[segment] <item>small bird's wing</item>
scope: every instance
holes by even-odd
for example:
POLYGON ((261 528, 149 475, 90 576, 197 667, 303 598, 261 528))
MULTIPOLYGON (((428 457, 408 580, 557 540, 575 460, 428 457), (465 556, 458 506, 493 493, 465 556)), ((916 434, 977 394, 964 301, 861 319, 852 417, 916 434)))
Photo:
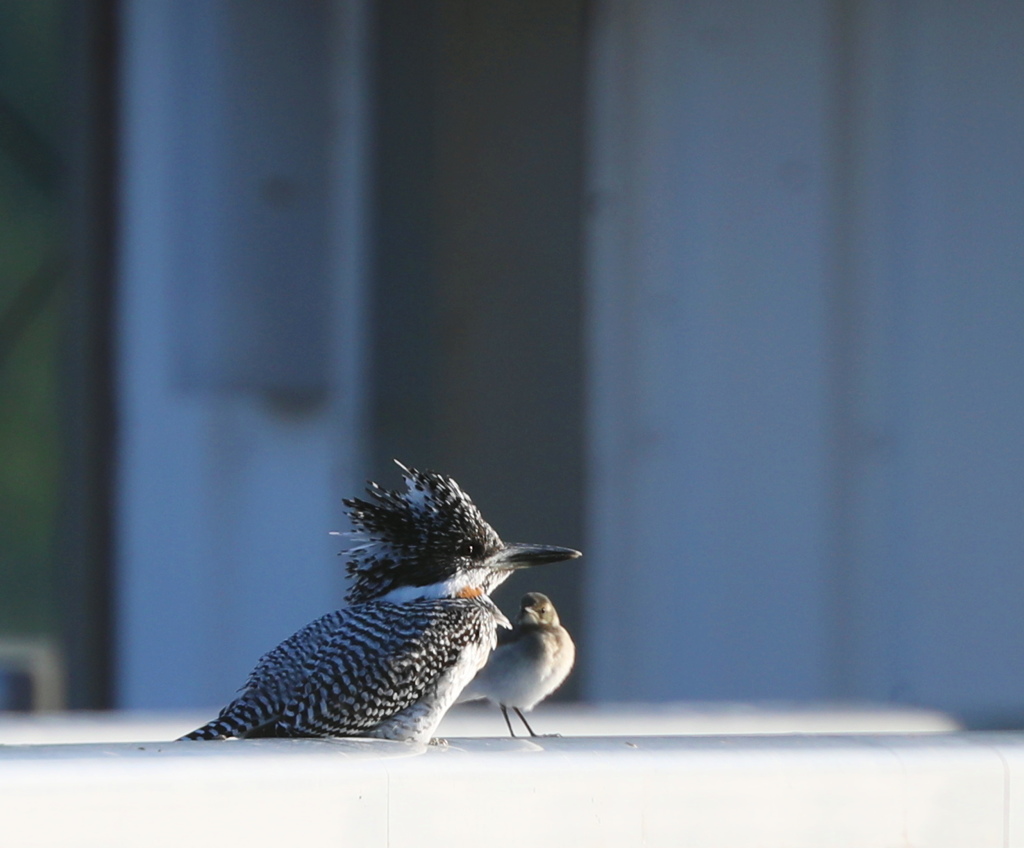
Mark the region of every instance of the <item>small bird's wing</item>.
POLYGON ((486 607, 471 600, 432 600, 400 604, 369 602, 332 613, 310 624, 260 659, 240 696, 223 710, 219 718, 185 737, 191 739, 268 736, 339 736, 363 734, 418 701, 457 660, 465 645, 494 637, 494 619, 486 607))
POLYGON ((498 629, 496 636, 496 646, 489 655, 486 663, 458 696, 457 704, 492 697, 496 678, 500 678, 506 670, 506 666, 514 660, 510 659, 523 652, 529 634, 521 628, 517 627, 512 630, 498 629))
POLYGON ((497 633, 497 646, 499 647, 511 645, 521 640, 524 636, 525 630, 518 626, 511 629, 499 629, 497 633))

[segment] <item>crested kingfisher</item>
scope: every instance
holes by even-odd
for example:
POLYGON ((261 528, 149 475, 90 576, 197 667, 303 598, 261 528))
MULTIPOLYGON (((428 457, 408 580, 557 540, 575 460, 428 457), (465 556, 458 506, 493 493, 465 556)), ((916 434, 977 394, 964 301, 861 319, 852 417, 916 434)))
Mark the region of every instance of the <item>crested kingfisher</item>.
POLYGON ((511 625, 489 596, 514 570, 580 557, 579 551, 563 547, 503 542, 456 481, 441 474, 399 466, 404 476, 405 490, 390 491, 370 482, 367 499, 353 498, 344 501, 352 526, 346 569, 351 581, 346 597, 347 605, 308 624, 258 660, 239 695, 214 720, 181 738, 189 740, 272 737, 355 736, 427 742, 448 709, 485 663, 496 643, 496 628, 511 625))

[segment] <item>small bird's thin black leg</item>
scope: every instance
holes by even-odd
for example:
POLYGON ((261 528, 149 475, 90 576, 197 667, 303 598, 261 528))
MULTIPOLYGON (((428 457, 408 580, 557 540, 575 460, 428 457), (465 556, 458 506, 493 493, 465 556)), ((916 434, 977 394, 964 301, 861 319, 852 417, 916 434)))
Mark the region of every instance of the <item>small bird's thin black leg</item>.
POLYGON ((497 705, 502 708, 502 715, 505 716, 505 722, 509 728, 509 735, 511 735, 513 739, 516 738, 515 732, 512 728, 512 723, 509 719, 509 712, 507 707, 503 704, 497 705))
POLYGON ((524 725, 528 731, 531 737, 536 737, 539 735, 535 733, 523 714, 521 710, 517 707, 513 707, 516 713, 522 721, 524 725))

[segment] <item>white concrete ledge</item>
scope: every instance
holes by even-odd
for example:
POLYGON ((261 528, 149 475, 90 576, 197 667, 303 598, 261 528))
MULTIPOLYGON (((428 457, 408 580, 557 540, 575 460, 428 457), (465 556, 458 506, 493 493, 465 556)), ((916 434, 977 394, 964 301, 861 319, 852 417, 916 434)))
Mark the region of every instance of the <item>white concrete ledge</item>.
MULTIPOLYGON (((761 703, 718 703, 614 704, 595 705, 546 703, 527 716, 535 731, 542 734, 555 733, 564 736, 637 736, 822 733, 828 734, 945 732, 962 729, 950 715, 933 710, 875 705, 801 705, 761 703)), ((498 707, 477 702, 457 706, 447 714, 438 732, 442 736, 497 736, 507 732, 498 707)), ((513 721, 517 734, 521 732, 517 722, 513 721)))
POLYGON ((428 848, 432 846, 715 846, 719 848, 825 848, 829 846, 930 846, 956 848, 1024 846, 1024 733, 944 733, 907 735, 812 735, 450 739, 447 748, 369 740, 272 740, 0 747, 0 827, 5 845, 73 846, 328 845, 428 848))
MULTIPOLYGON (((873 705, 827 705, 797 706, 785 704, 715 703, 619 704, 596 705, 545 703, 528 716, 537 733, 555 733, 565 736, 619 736, 825 733, 829 734, 946 732, 961 729, 952 717, 934 710, 873 705)), ((174 739, 202 724, 217 714, 216 706, 206 710, 187 713, 104 712, 76 712, 45 714, 0 714, 0 744, 36 744, 114 742, 174 739)), ((480 702, 456 706, 443 720, 438 735, 445 737, 494 737, 508 733, 498 708, 480 702)))

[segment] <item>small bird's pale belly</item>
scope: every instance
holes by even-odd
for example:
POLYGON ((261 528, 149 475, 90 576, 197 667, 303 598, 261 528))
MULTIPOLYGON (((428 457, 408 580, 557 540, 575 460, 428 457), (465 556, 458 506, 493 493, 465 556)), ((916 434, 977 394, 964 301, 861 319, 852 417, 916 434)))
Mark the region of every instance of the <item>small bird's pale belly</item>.
POLYGON ((499 647, 496 651, 495 662, 490 663, 482 673, 485 679, 481 681, 485 695, 497 703, 529 710, 555 690, 564 680, 571 669, 573 661, 572 655, 560 649, 558 645, 549 642, 550 662, 542 664, 534 663, 502 663, 497 654, 511 648, 499 647), (494 669, 501 669, 500 674, 494 669))

